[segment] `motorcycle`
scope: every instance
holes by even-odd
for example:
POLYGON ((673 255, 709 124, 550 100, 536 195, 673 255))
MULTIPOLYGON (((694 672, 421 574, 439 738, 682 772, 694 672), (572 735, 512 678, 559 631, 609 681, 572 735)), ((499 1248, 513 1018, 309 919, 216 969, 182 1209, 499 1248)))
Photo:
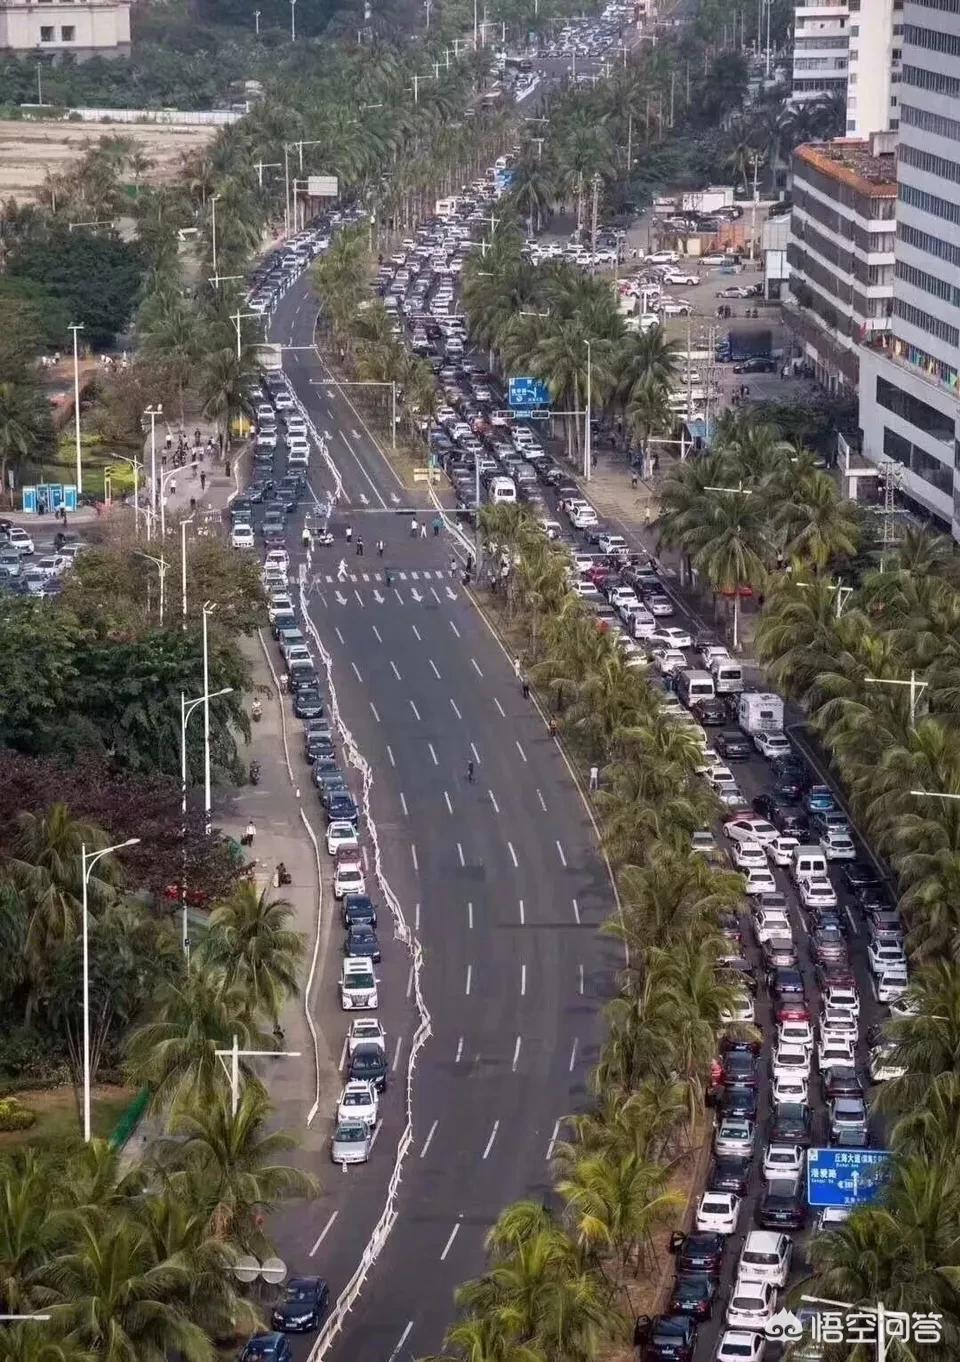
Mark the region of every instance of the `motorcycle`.
POLYGON ((329 546, 333 544, 334 540, 333 534, 327 531, 316 534, 315 543, 320 546, 329 546))
POLYGON ((260 779, 261 769, 260 763, 256 761, 251 761, 249 769, 249 775, 250 783, 254 785, 258 784, 260 779))

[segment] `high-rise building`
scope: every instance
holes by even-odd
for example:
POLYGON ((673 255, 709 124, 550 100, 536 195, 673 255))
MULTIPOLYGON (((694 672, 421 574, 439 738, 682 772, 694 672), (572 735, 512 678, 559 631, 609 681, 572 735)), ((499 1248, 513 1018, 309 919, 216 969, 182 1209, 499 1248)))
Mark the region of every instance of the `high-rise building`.
POLYGON ((0 0, 0 53, 29 54, 49 60, 57 60, 67 53, 79 61, 95 56, 109 57, 128 54, 130 50, 130 0, 0 0))
POLYGON ((789 287, 784 300, 784 319, 805 359, 813 365, 818 381, 831 391, 857 391, 860 344, 881 341, 888 333, 894 277, 894 223, 897 190, 892 135, 878 133, 869 141, 843 139, 797 147, 792 160, 793 203, 787 248, 789 287))
POLYGON ((868 138, 871 134, 897 128, 902 32, 902 0, 848 0, 848 56, 846 98, 846 132, 848 137, 868 138))
POLYGON ((846 93, 849 50, 849 23, 848 0, 798 0, 794 13, 794 43, 791 99, 796 103, 846 93))
POLYGON ((902 71, 899 84, 898 189, 894 283, 890 343, 885 351, 860 350, 860 420, 864 456, 876 462, 891 458, 902 465, 903 493, 960 537, 960 443, 957 426, 960 361, 960 0, 906 0, 903 11, 902 71))

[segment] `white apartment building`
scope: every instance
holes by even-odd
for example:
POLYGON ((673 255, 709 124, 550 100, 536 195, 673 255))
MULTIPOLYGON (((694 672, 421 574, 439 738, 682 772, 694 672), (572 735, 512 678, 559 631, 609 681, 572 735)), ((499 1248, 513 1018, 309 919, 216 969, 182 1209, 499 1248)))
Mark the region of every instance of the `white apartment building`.
POLYGON ((860 420, 863 454, 873 462, 895 459, 901 466, 903 494, 960 538, 960 441, 958 437, 958 376, 960 372, 960 0, 904 0, 902 66, 899 91, 898 191, 894 285, 890 343, 886 352, 860 351, 860 420))
POLYGON ((848 0, 798 0, 794 13, 794 40, 792 82, 792 101, 801 102, 846 92, 849 49, 849 19, 848 0))
POLYGON ((787 246, 789 281, 784 300, 784 319, 803 357, 813 364, 818 381, 831 392, 857 391, 861 346, 884 344, 889 331, 894 279, 895 214, 897 189, 892 136, 888 134, 864 141, 846 139, 797 147, 792 160, 793 203, 787 246))
POLYGON ((873 133, 897 128, 903 22, 903 0, 848 0, 849 17, 846 104, 846 132, 848 137, 867 139, 873 133))
POLYGON ((0 0, 0 52, 19 55, 34 54, 54 60, 68 52, 81 61, 94 56, 106 57, 128 55, 130 50, 130 0, 0 0))

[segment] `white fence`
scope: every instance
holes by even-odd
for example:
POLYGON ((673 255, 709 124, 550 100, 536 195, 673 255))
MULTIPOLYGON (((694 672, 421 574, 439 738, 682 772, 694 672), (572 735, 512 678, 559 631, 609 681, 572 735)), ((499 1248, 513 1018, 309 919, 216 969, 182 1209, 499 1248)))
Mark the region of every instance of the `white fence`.
POLYGON ((176 126, 223 126, 235 123, 245 115, 241 112, 228 109, 219 109, 200 111, 186 111, 167 109, 149 110, 78 108, 67 109, 64 121, 77 120, 83 122, 106 123, 151 123, 176 126))

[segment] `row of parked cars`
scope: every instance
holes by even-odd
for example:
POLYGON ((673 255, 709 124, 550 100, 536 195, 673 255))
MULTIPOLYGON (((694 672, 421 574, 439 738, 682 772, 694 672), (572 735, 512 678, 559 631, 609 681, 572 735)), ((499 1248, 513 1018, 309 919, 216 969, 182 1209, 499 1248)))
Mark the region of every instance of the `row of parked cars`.
POLYGON ((0 520, 0 591, 9 594, 45 598, 59 594, 64 579, 84 545, 74 540, 61 542, 54 552, 37 554, 31 532, 6 520, 0 520))

